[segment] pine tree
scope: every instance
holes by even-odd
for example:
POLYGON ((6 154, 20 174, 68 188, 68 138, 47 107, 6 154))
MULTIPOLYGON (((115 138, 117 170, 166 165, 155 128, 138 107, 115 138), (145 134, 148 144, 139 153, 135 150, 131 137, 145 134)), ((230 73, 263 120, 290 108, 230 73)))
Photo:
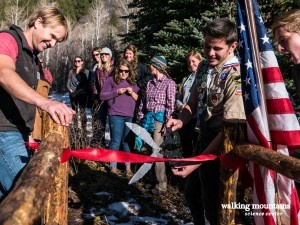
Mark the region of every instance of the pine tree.
MULTIPOLYGON (((170 73, 177 81, 181 80, 184 75, 188 72, 185 60, 185 56, 190 50, 195 49, 202 53, 203 40, 202 29, 208 21, 220 17, 228 17, 235 22, 236 4, 236 0, 213 0, 209 1, 193 0, 171 0, 167 1, 153 0, 134 0, 128 7, 140 9, 137 13, 133 13, 129 16, 134 22, 135 28, 126 35, 123 35, 123 43, 134 43, 138 48, 141 55, 146 60, 154 54, 160 54, 165 56, 168 62, 170 73)), ((273 15, 280 15, 280 12, 288 10, 294 7, 299 7, 300 2, 296 3, 291 0, 258 0, 267 27, 271 27, 272 19, 277 17, 273 15)))
POLYGON ((174 77, 176 81, 180 81, 182 77, 187 75, 188 71, 185 57, 190 50, 197 50, 202 53, 203 40, 202 29, 208 21, 218 17, 234 17, 229 15, 231 15, 235 4, 227 2, 221 4, 216 1, 209 2, 205 1, 189 0, 191 1, 177 0, 170 0, 168 3, 170 7, 168 13, 169 17, 173 19, 164 26, 162 30, 153 34, 154 38, 150 48, 155 50, 167 58, 170 70, 170 74, 174 77), (187 6, 191 10, 186 10, 187 6))
POLYGON ((127 44, 131 43, 135 45, 139 48, 140 56, 141 59, 146 59, 155 53, 150 47, 151 43, 153 43, 154 36, 153 34, 159 31, 164 27, 166 23, 170 22, 173 19, 169 17, 168 12, 170 9, 166 2, 159 0, 134 0, 127 6, 132 9, 138 8, 139 10, 133 13, 128 16, 134 25, 134 29, 129 31, 128 34, 122 36, 123 38, 123 43, 127 44))
POLYGON ((89 0, 57 0, 58 6, 60 9, 64 14, 67 17, 72 21, 70 22, 76 22, 83 16, 87 14, 88 14, 89 4, 89 0))

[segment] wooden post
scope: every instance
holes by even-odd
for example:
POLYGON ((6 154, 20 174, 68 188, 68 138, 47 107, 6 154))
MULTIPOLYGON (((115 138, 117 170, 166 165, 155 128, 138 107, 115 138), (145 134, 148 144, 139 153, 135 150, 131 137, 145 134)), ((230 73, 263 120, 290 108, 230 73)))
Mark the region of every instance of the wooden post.
POLYGON ((67 225, 67 203, 68 185, 67 181, 68 175, 68 163, 62 164, 60 162, 60 156, 63 150, 68 144, 69 139, 68 132, 68 128, 54 124, 50 118, 48 118, 45 124, 46 132, 44 133, 45 137, 39 147, 37 152, 35 152, 29 163, 25 168, 10 194, 0 203, 0 225, 30 225, 37 224, 41 219, 41 214, 44 210, 44 215, 42 219, 43 224, 54 224, 67 225))
MULTIPOLYGON (((242 224, 241 216, 239 210, 232 209, 228 208, 226 209, 221 207, 221 204, 226 204, 230 205, 238 202, 241 197, 237 195, 241 193, 237 192, 238 186, 239 172, 237 169, 231 168, 221 163, 220 170, 220 210, 219 225, 225 225, 242 224)), ((246 124, 241 124, 229 123, 225 122, 223 130, 223 149, 220 155, 225 155, 232 158, 232 163, 234 163, 234 158, 232 150, 237 143, 241 141, 245 141, 246 137, 246 124)))
POLYGON ((40 219, 42 209, 43 209, 45 201, 49 192, 53 192, 52 185, 53 181, 58 173, 58 168, 60 163, 59 156, 62 151, 62 143, 61 136, 53 133, 48 136, 40 146, 38 151, 34 155, 27 166, 25 168, 10 194, 3 200, 0 206, 0 224, 5 225, 31 225, 40 219))
MULTIPOLYGON (((59 164, 58 170, 54 179, 53 191, 49 193, 47 200, 45 203, 44 210, 42 217, 42 224, 47 224, 52 225, 56 224, 63 225, 67 225, 68 223, 68 171, 69 167, 69 163, 59 164)), ((53 133, 57 133, 60 134, 60 140, 63 148, 69 147, 69 131, 68 127, 62 126, 55 123, 53 121, 47 113, 42 116, 44 117, 43 130, 44 131, 43 136, 45 138, 53 133)))

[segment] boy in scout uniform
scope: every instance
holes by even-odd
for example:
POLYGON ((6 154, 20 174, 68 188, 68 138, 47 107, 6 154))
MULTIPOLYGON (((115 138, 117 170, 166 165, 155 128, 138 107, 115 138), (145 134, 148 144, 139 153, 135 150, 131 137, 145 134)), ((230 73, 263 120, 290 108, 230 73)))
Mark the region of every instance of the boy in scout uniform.
MULTIPOLYGON (((224 121, 232 123, 246 123, 241 88, 240 66, 238 58, 234 55, 234 51, 237 45, 237 36, 235 24, 226 18, 220 18, 208 23, 204 30, 204 51, 207 59, 201 62, 198 68, 195 82, 191 92, 191 96, 187 104, 178 119, 171 119, 167 122, 166 127, 172 127, 172 131, 180 128, 191 120, 196 113, 197 121, 196 128, 199 133, 199 142, 197 148, 193 150, 195 155, 202 153, 212 153, 216 154, 219 152, 211 152, 221 150, 222 140, 222 130, 224 121)), ((213 225, 218 224, 218 210, 220 206, 219 197, 220 167, 218 159, 200 164, 184 166, 177 166, 172 169, 174 174, 183 177, 187 177, 185 196, 191 211, 195 225, 205 224, 203 212, 204 207, 205 218, 213 225), (198 193, 200 189, 202 193, 198 193)))

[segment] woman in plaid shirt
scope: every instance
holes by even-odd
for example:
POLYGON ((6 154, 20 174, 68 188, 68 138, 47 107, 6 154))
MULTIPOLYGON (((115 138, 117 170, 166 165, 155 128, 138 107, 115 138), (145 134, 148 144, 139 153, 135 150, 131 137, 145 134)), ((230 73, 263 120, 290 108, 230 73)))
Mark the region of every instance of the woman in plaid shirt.
MULTIPOLYGON (((166 59, 162 56, 156 56, 151 59, 150 64, 150 71, 154 78, 147 83, 146 93, 141 102, 140 101, 138 116, 141 122, 141 126, 153 134, 153 139, 157 145, 161 145, 163 142, 163 136, 162 129, 164 124, 171 116, 174 110, 176 89, 176 83, 171 79, 166 70, 167 68, 167 63, 166 59)), ((157 194, 161 194, 167 190, 167 179, 165 170, 165 166, 164 162, 159 162, 155 164, 155 171, 158 182, 158 185, 153 189, 153 193, 157 194)), ((162 157, 164 156, 158 153, 158 157, 162 157)))

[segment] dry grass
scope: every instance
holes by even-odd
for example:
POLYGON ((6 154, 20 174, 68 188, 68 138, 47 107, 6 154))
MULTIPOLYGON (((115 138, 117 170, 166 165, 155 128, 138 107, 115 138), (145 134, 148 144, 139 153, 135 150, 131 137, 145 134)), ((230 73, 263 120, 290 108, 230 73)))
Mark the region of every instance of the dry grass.
MULTIPOLYGON (((179 220, 189 222, 191 218, 189 211, 185 204, 183 196, 183 191, 184 179, 173 177, 168 166, 167 171, 169 186, 167 193, 161 196, 155 196, 151 191, 155 184, 156 180, 153 169, 140 181, 132 185, 128 185, 129 179, 124 176, 117 177, 113 177, 109 174, 110 166, 106 163, 93 162, 75 159, 71 159, 70 164, 69 189, 69 213, 68 223, 74 225, 101 225, 108 224, 107 219, 107 215, 105 212, 98 215, 89 216, 91 208, 98 210, 107 208, 108 205, 114 202, 126 201, 130 198, 134 198, 143 209, 139 212, 134 212, 139 216, 150 216, 159 218, 162 214, 166 214, 170 213, 175 216, 169 218, 169 224, 180 224, 179 220), (112 193, 113 198, 101 199, 94 194, 102 191, 112 193)), ((91 132, 86 129, 85 122, 81 120, 84 119, 84 115, 76 115, 73 123, 70 127, 70 137, 72 149, 77 149, 91 147, 101 147, 100 138, 98 143, 92 143, 91 133, 101 132, 101 124, 94 124, 93 128, 91 132)), ((118 223, 129 221, 129 218, 125 216, 118 216, 118 223)), ((137 170, 141 164, 132 165, 133 171, 137 170)), ((121 167, 125 165, 118 165, 121 167)))

